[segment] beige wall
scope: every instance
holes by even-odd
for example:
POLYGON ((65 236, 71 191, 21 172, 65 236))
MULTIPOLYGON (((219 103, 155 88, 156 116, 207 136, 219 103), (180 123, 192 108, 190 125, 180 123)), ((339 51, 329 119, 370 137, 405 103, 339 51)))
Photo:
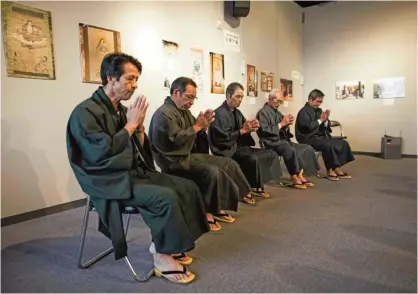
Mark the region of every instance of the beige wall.
MULTIPOLYGON (((276 72, 276 83, 280 75, 290 78, 290 70, 302 70, 302 60, 300 8, 292 2, 252 2, 249 17, 241 19, 241 25, 232 30, 223 20, 223 2, 216 1, 198 2, 64 2, 30 2, 26 5, 51 11, 52 15, 56 73, 57 79, 53 81, 7 78, 3 57, 1 71, 2 107, 2 218, 79 199, 84 197, 76 181, 67 159, 65 137, 67 119, 75 105, 91 95, 98 85, 81 83, 81 77, 78 32, 79 22, 121 31, 122 51, 138 56, 144 67, 137 94, 144 93, 150 101, 149 114, 146 122, 148 126, 153 111, 160 105, 167 94, 162 88, 161 59, 161 39, 179 42, 182 65, 187 64, 187 53, 190 47, 198 47, 205 51, 206 92, 199 98, 193 109, 194 114, 207 107, 216 108, 224 99, 224 95, 209 94, 209 51, 225 54, 226 83, 246 79, 240 75, 241 59, 256 66, 258 70, 262 69, 276 72), (242 51, 238 53, 223 51, 223 33, 216 28, 216 20, 222 20, 224 28, 242 35, 242 51)), ((246 98, 241 108, 247 117, 253 117, 265 100, 259 88, 259 97, 252 106, 246 98)), ((187 67, 183 66, 182 75, 189 75, 187 67)), ((295 95, 301 92, 300 86, 295 86, 295 95)))
POLYGON ((367 1, 351 2, 343 2, 305 9, 305 22, 303 26, 304 78, 303 96, 305 101, 309 92, 315 88, 321 89, 326 95, 323 107, 331 109, 333 119, 341 121, 353 149, 357 151, 380 152, 380 139, 386 130, 392 135, 398 135, 401 130, 404 141, 403 154, 417 154, 417 77, 416 73, 417 57, 417 1, 405 2, 394 1, 390 2, 367 1), (381 99, 373 99, 372 81, 377 78, 396 77, 405 76, 406 92, 405 98, 395 99, 393 106, 385 106, 381 99), (365 98, 360 100, 335 100, 335 81, 360 80, 365 81, 365 98))

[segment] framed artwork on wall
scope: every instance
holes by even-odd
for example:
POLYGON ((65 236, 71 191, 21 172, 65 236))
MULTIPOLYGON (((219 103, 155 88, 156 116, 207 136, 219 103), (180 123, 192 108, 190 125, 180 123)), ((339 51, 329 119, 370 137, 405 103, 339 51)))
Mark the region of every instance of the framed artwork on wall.
POLYGON ((224 62, 224 55, 211 52, 210 51, 210 55, 211 77, 211 93, 218 94, 224 94, 225 92, 225 83, 224 62))
POLYGON ((289 101, 291 101, 293 98, 293 82, 294 81, 281 78, 280 81, 280 89, 284 98, 284 100, 289 101))
POLYGON ((162 40, 163 48, 163 59, 164 65, 163 69, 164 81, 164 90, 170 90, 171 85, 174 80, 179 76, 180 68, 180 64, 179 55, 178 51, 179 47, 178 43, 173 42, 165 40, 162 40))
POLYGON ((336 85, 336 100, 357 99, 363 99, 364 97, 364 93, 365 87, 363 82, 361 81, 347 81, 345 82, 337 82, 336 85))
POLYGON ((252 97, 257 97, 258 95, 257 90, 258 92, 257 81, 257 74, 256 67, 252 65, 247 64, 247 73, 246 71, 247 77, 247 96, 252 97))
POLYGON ((51 12, 11 2, 1 2, 2 12, 3 39, 5 50, 6 60, 7 76, 12 77, 21 78, 40 79, 55 80, 54 50, 53 44, 51 12))
POLYGON ((269 92, 273 89, 274 85, 274 73, 272 72, 261 71, 260 75, 261 83, 261 91, 265 92, 269 92))
POLYGON ((203 77, 204 77, 203 70, 203 50, 195 48, 190 48, 190 60, 191 77, 197 85, 197 90, 200 92, 204 92, 204 88, 203 77))
POLYGON ((373 99, 384 99, 401 98, 405 97, 405 84, 404 77, 396 77, 394 78, 386 78, 378 79, 373 81, 373 99))
POLYGON ((82 82, 87 83, 94 83, 101 84, 100 69, 102 60, 107 54, 115 52, 121 52, 121 41, 119 32, 95 26, 79 23, 79 33, 81 57, 82 73, 82 82))

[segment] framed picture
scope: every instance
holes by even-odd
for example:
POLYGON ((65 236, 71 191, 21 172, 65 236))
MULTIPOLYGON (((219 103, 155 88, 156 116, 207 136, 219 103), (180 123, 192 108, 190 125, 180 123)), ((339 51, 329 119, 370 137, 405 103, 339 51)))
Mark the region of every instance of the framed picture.
POLYGON ((384 99, 401 98, 405 97, 405 84, 404 77, 395 77, 393 78, 386 78, 378 79, 373 81, 373 99, 384 99))
POLYGON ((269 92, 273 89, 274 83, 274 73, 272 72, 261 71, 260 75, 261 83, 261 91, 265 92, 269 92))
POLYGON ((247 64, 247 96, 253 97, 257 97, 258 95, 257 78, 257 74, 255 66, 247 64))
POLYGON ((2 2, 2 15, 3 37, 6 59, 7 76, 11 77, 22 78, 40 79, 55 80, 54 50, 53 43, 51 14, 50 12, 11 2, 2 2))
POLYGON ((195 48, 190 48, 190 67, 191 77, 197 85, 197 90, 200 92, 204 92, 203 71, 203 50, 195 48))
POLYGON ((162 40, 163 48, 163 56, 164 66, 163 70, 164 80, 164 89, 170 90, 172 82, 178 77, 179 77, 180 69, 179 51, 179 47, 178 43, 173 42, 164 40, 162 40))
POLYGON ((281 78, 280 81, 280 89, 285 100, 289 101, 293 99, 293 82, 294 81, 281 78))
POLYGON ((224 64, 224 55, 211 52, 210 53, 211 77, 211 93, 218 94, 224 94, 225 92, 225 85, 224 64))
POLYGON ((82 75, 82 82, 87 83, 101 83, 100 70, 102 60, 108 53, 121 52, 121 41, 119 32, 107 29, 80 23, 79 26, 79 34, 81 55, 82 75))

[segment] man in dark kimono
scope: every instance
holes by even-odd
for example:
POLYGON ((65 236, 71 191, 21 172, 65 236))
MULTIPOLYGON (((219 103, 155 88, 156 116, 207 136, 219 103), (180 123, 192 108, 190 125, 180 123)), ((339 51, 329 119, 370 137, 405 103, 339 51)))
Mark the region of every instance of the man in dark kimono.
POLYGON ((92 97, 77 105, 70 116, 67 128, 67 150, 71 166, 83 191, 89 195, 99 215, 99 230, 112 240, 116 260, 127 256, 127 246, 124 234, 121 211, 123 206, 137 206, 146 224, 150 227, 152 238, 150 251, 153 255, 156 275, 177 283, 190 283, 195 276, 182 265, 191 263, 191 258, 183 254, 194 248, 196 240, 210 229, 206 221, 204 207, 198 187, 191 181, 177 177, 160 173, 155 170, 150 148, 143 124, 148 104, 145 97, 141 96, 128 109, 119 102, 129 100, 137 87, 137 80, 142 71, 141 63, 133 57, 122 53, 112 53, 104 57, 101 66, 102 85, 93 93, 92 97))
POLYGON ((156 110, 152 117, 149 130, 151 146, 156 162, 161 168, 163 172, 173 174, 193 180, 200 187, 211 229, 215 231, 220 229, 220 224, 216 220, 229 223, 234 222, 234 218, 223 210, 237 211, 239 200, 243 198, 247 201, 251 201, 250 187, 237 163, 230 159, 209 155, 209 147, 206 132, 208 125, 214 121, 214 114, 211 110, 201 113, 196 120, 190 111, 196 97, 196 84, 191 78, 181 77, 173 81, 170 91, 170 96, 166 98, 164 104, 156 110))
POLYGON ((208 131, 209 137, 209 143, 213 154, 232 158, 237 161, 251 186, 258 195, 262 197, 269 197, 270 195, 264 191, 264 184, 269 181, 279 178, 281 171, 278 156, 272 150, 252 148, 255 144, 254 140, 250 134, 258 129, 259 123, 256 119, 247 121, 238 108, 240 105, 244 96, 243 92, 244 88, 240 83, 231 83, 226 90, 226 101, 219 107, 215 110, 216 116, 215 122, 211 124, 208 131))
POLYGON ((284 97, 280 89, 273 89, 269 94, 268 102, 259 110, 256 116, 260 123, 260 127, 257 132, 258 136, 266 148, 270 148, 276 151, 278 155, 283 157, 291 178, 294 187, 298 187, 302 185, 313 188, 314 184, 306 180, 303 174, 309 176, 315 174, 320 169, 316 158, 315 151, 311 146, 304 144, 299 144, 291 142, 292 135, 289 129, 294 120, 293 116, 289 115, 284 116, 278 109, 283 102, 284 97), (296 152, 297 163, 293 160, 296 152))
POLYGON ((355 159, 351 151, 349 143, 345 140, 341 138, 333 138, 331 135, 332 132, 329 119, 330 113, 330 109, 323 112, 320 106, 323 102, 324 94, 320 90, 314 89, 309 93, 308 101, 298 114, 296 120, 295 128, 296 138, 299 143, 308 144, 312 146, 316 150, 322 152, 322 156, 328 173, 328 179, 335 181, 337 181, 341 178, 348 179, 352 177, 344 172, 341 167, 355 159))

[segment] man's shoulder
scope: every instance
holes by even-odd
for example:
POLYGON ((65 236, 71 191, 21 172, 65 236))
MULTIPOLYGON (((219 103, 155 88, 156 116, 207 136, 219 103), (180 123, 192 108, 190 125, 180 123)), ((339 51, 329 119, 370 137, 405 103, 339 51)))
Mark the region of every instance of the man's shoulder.
POLYGON ((99 103, 90 97, 81 102, 77 105, 74 108, 72 112, 70 117, 76 117, 85 115, 88 113, 96 114, 96 115, 104 112, 103 109, 99 103))

